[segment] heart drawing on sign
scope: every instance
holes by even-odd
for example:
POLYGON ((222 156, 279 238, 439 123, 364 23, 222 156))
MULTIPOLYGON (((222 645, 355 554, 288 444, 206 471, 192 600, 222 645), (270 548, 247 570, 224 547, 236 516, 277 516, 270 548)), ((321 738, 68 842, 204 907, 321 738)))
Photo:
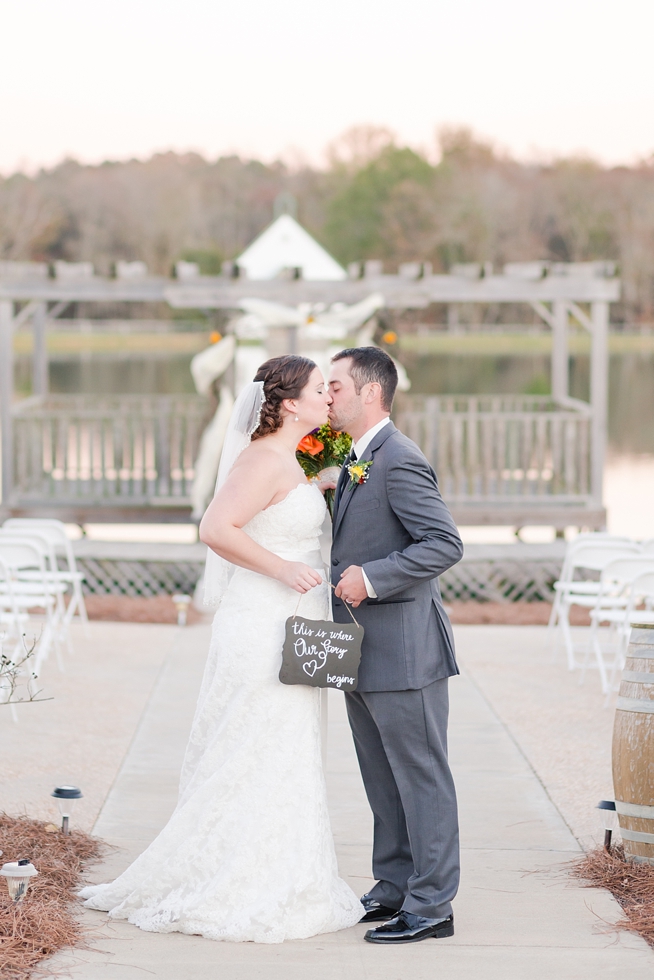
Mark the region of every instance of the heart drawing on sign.
POLYGON ((317 669, 317 660, 312 660, 302 665, 304 671, 308 676, 313 677, 317 669))

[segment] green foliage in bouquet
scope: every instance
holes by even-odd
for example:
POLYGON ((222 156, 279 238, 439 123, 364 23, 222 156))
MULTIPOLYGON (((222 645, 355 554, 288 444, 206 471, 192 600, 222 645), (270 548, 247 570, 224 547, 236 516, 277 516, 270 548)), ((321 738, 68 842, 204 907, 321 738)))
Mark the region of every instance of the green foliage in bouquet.
MULTIPOLYGON (((340 468, 350 451, 352 441, 350 436, 346 433, 333 430, 330 425, 326 423, 303 438, 298 445, 296 452, 298 462, 309 479, 317 477, 319 473, 331 467, 340 468)), ((334 490, 327 490, 324 496, 331 515, 333 513, 334 490)))

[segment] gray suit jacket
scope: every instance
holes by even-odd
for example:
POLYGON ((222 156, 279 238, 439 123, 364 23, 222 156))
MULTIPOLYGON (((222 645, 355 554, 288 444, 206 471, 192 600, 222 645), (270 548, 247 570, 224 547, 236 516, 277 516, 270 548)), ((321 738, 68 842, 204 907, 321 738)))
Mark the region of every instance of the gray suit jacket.
MULTIPOLYGON (((357 690, 362 692, 419 689, 435 681, 458 673, 451 626, 443 607, 437 577, 461 559, 464 547, 452 518, 438 490, 436 475, 417 445, 389 423, 372 439, 363 457, 374 461, 366 483, 349 488, 345 485, 334 515, 332 558, 332 579, 334 586, 348 565, 362 565, 378 597, 366 600, 353 612, 365 630, 357 690)), ((341 599, 333 598, 334 621, 345 623, 352 621, 341 599)), ((350 479, 344 469, 338 485, 350 479)))

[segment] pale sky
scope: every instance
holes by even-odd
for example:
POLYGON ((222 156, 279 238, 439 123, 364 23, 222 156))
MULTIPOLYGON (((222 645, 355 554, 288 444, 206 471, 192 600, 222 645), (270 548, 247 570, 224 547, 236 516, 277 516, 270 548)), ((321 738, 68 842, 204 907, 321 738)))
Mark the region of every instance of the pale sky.
POLYGON ((434 153, 434 131, 443 124, 466 125, 523 159, 584 152, 606 162, 629 162, 654 153, 654 1, 645 0, 381 0, 155 0, 0 0, 0 173, 52 164, 69 155, 86 162, 147 156, 160 150, 196 150, 211 158, 232 151, 269 160, 279 155, 319 161, 325 145, 353 124, 390 126, 401 140, 434 153))

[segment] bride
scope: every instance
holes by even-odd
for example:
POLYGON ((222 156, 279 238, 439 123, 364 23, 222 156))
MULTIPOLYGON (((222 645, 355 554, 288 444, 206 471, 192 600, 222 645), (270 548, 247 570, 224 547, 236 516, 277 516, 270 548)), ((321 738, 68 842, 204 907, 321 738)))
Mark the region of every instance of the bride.
POLYGON ((183 932, 218 940, 278 943, 351 927, 364 915, 362 904, 338 874, 321 761, 318 688, 282 685, 278 680, 285 621, 302 601, 301 615, 322 620, 329 617, 328 586, 324 580, 318 540, 326 509, 320 489, 307 481, 294 455, 300 438, 327 421, 328 391, 317 366, 306 358, 288 355, 267 361, 237 399, 223 451, 216 494, 200 525, 200 538, 210 547, 204 595, 221 601, 213 622, 210 650, 181 775, 179 800, 171 819, 147 850, 113 883, 83 888, 85 904, 153 932, 183 932))

